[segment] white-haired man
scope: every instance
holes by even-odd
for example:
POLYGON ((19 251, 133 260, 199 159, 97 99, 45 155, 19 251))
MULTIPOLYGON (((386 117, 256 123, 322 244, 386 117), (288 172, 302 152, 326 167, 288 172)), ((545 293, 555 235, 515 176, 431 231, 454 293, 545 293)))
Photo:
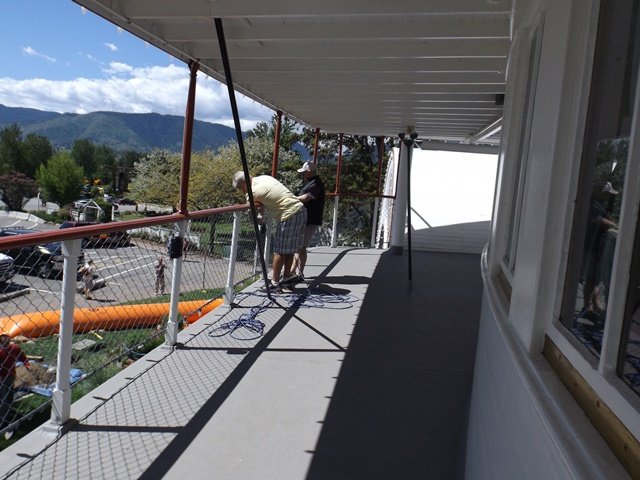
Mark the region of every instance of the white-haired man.
MULTIPOLYGON (((281 291, 281 287, 291 276, 291 269, 295 253, 299 251, 303 243, 303 238, 307 217, 307 212, 302 202, 289 190, 276 179, 268 175, 262 175, 249 178, 254 201, 257 207, 264 207, 269 215, 278 222, 274 237, 271 287, 276 291, 281 291)), ((247 193, 247 186, 243 171, 237 171, 233 178, 233 187, 247 193)))

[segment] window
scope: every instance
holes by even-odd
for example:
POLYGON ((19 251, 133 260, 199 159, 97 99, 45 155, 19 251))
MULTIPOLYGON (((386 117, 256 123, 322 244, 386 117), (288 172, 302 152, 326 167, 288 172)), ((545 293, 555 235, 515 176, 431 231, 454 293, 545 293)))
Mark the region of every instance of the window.
POLYGON ((505 272, 510 279, 513 275, 517 256, 517 239, 520 228, 520 220, 522 208, 524 188, 526 181, 527 164, 531 125, 533 116, 533 106, 535 102, 536 82, 538 72, 542 33, 542 20, 536 29, 529 44, 528 63, 524 79, 526 83, 524 91, 522 118, 520 125, 520 134, 518 138, 518 144, 514 156, 516 162, 514 172, 515 186, 511 195, 509 220, 507 230, 507 239, 504 260, 505 272))
MULTIPOLYGON (((640 48, 639 9, 640 1, 620 0, 604 0, 601 5, 590 95, 569 256, 560 321, 596 359, 601 353, 611 289, 613 263, 618 241, 618 227, 622 205, 622 192, 625 186, 625 174, 629 156, 631 126, 634 115, 634 106, 640 48)), ((631 343, 633 337, 630 319, 625 340, 631 343)), ((619 369, 622 376, 631 373, 624 366, 619 369)))

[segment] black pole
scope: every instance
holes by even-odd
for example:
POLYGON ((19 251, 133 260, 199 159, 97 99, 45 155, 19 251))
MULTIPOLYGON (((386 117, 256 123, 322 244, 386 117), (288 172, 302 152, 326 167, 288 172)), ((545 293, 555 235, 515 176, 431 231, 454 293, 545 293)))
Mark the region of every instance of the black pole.
POLYGON ((225 75, 226 84, 228 88, 230 103, 236 132, 239 151, 242 163, 249 200, 249 204, 252 216, 253 224, 260 255, 261 266, 266 289, 268 297, 272 300, 264 255, 264 249, 261 236, 259 230, 257 218, 257 211, 254 203, 247 160, 243 140, 242 132, 239 117, 229 60, 227 52, 222 22, 221 18, 215 18, 214 21, 222 59, 225 75))
POLYGON ((408 139, 403 140, 405 147, 408 149, 407 154, 407 237, 408 259, 408 278, 410 282, 412 279, 412 239, 411 202, 411 164, 414 141, 417 135, 413 132, 408 139))

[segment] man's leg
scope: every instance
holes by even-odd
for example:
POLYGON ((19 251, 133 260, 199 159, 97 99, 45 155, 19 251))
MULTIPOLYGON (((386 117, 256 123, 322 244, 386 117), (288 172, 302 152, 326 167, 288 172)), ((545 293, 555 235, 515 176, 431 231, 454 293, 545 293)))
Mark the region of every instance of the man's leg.
POLYGON ((286 278, 290 276, 294 257, 294 254, 285 254, 283 255, 284 259, 284 272, 283 277, 286 278))
POLYGON ((304 277, 304 269, 306 264, 307 258, 307 251, 306 247, 304 247, 296 254, 297 260, 297 273, 302 277, 304 277))
POLYGON ((11 422, 10 411, 13 399, 13 393, 12 389, 13 381, 13 377, 9 376, 9 377, 0 378, 0 428, 2 428, 11 422))
POLYGON ((280 280, 281 271, 285 261, 284 256, 275 252, 273 256, 272 269, 272 282, 278 283, 280 280))
POLYGON ((317 225, 307 224, 304 229, 303 246, 296 254, 295 266, 296 272, 299 276, 304 278, 304 269, 306 264, 307 258, 307 248, 311 243, 311 241, 318 227, 317 225))

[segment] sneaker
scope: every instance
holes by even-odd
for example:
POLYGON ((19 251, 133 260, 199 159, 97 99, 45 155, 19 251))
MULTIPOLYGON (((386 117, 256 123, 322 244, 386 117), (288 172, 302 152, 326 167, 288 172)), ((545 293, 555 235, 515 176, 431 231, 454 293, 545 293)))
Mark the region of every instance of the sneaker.
POLYGON ((301 282, 304 282, 304 277, 300 275, 296 274, 293 274, 283 279, 280 283, 282 285, 294 285, 301 282))
POLYGON ((271 281, 269 286, 269 290, 273 293, 282 293, 283 291, 281 283, 276 283, 272 281, 271 281))

